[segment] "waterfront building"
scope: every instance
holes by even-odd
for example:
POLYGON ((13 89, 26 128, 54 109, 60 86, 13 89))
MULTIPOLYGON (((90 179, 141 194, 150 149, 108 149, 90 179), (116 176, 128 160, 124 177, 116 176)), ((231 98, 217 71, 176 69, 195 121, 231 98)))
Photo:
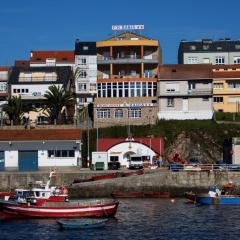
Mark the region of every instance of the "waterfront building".
POLYGON ((2 106, 7 103, 7 99, 9 95, 8 90, 8 82, 9 76, 11 69, 10 67, 0 67, 0 126, 2 126, 4 121, 3 119, 5 118, 4 114, 2 110, 2 106))
POLYGON ((180 120, 191 119, 211 119, 213 115, 212 84, 212 66, 208 64, 195 65, 193 64, 189 65, 179 64, 171 64, 169 65, 160 65, 159 68, 158 96, 159 109, 158 116, 159 119, 176 119, 180 120))
POLYGON ((239 113, 240 111, 240 64, 236 64, 238 65, 227 65, 213 66, 213 94, 214 104, 213 102, 214 111, 223 112, 239 113))
POLYGON ((210 63, 215 65, 226 64, 240 64, 240 40, 232 40, 228 38, 223 39, 215 40, 210 39, 206 39, 191 41, 181 40, 178 51, 178 64, 203 64, 210 63))
POLYGON ((66 167, 81 166, 81 133, 79 129, 35 129, 27 130, 23 129, 19 130, 16 129, 12 130, 0 130, 0 171, 8 170, 31 171, 35 170, 48 169, 52 167, 66 167))
POLYGON ((33 67, 42 67, 65 66, 69 66, 73 67, 75 63, 75 54, 73 50, 61 50, 51 51, 53 50, 47 51, 42 51, 34 50, 36 51, 31 51, 30 56, 30 66, 33 67))
POLYGON ((164 150, 164 138, 130 138, 132 139, 126 138, 127 139, 119 138, 102 138, 98 140, 98 144, 97 148, 99 152, 106 152, 107 154, 108 163, 115 162, 119 162, 122 167, 128 166, 128 161, 130 156, 135 154, 140 156, 144 156, 145 162, 151 165, 154 164, 154 160, 158 160, 160 156, 163 156, 164 150))
POLYGON ((31 104, 37 110, 29 112, 29 114, 25 114, 25 118, 28 118, 30 122, 34 123, 39 124, 49 123, 48 114, 45 108, 46 100, 44 95, 51 85, 62 86, 67 90, 70 90, 72 85, 72 71, 70 66, 60 67, 55 67, 51 66, 47 67, 44 67, 25 67, 27 68, 19 67, 13 67, 9 79, 9 91, 12 96, 21 96, 22 100, 26 103, 31 104))
POLYGON ((97 96, 94 101, 94 127, 107 127, 115 125, 125 125, 132 124, 136 125, 153 124, 156 122, 157 112, 157 99, 156 95, 157 89, 157 84, 158 64, 161 63, 161 49, 159 41, 131 32, 125 32, 105 40, 97 42, 97 96))
POLYGON ((77 107, 80 108, 89 105, 87 104, 92 103, 97 93, 96 87, 97 77, 97 57, 96 42, 82 42, 77 39, 75 43, 75 64, 74 69, 75 77, 76 95, 77 107))

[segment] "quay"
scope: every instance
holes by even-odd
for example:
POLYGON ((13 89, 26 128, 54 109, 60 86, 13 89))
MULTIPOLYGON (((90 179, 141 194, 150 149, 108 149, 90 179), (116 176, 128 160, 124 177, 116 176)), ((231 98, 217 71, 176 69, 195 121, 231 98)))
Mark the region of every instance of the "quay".
MULTIPOLYGON (((165 169, 153 169, 155 170, 146 169, 143 175, 124 177, 88 182, 78 183, 72 184, 74 178, 87 179, 96 176, 103 175, 107 173, 115 172, 117 171, 92 171, 88 169, 81 170, 76 168, 73 170, 62 170, 57 173, 56 184, 68 186, 70 197, 74 198, 91 197, 110 197, 113 192, 133 192, 149 191, 160 192, 169 191, 172 197, 182 197, 184 192, 191 190, 198 193, 207 190, 209 186, 216 185, 221 186, 231 181, 239 188, 240 175, 240 171, 182 171, 176 172, 165 169)), ((16 188, 25 188, 37 181, 41 181, 46 182, 50 173, 46 171, 38 171, 36 172, 0 172, 0 191, 12 191, 16 188)), ((127 170, 118 170, 120 173, 127 170)))

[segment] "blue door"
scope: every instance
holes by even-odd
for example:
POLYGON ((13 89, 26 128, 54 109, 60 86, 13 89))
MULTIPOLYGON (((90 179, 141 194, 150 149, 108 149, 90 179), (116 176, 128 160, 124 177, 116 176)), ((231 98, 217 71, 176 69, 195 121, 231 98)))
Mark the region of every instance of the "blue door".
POLYGON ((18 165, 19 171, 33 171, 38 170, 38 151, 19 151, 19 158, 18 165))
POLYGON ((0 171, 4 171, 5 169, 5 160, 4 151, 0 151, 0 171))

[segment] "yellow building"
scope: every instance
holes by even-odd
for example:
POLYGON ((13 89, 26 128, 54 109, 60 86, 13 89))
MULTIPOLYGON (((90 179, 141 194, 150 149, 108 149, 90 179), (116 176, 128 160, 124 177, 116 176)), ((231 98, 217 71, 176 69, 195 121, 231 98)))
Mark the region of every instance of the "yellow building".
POLYGON ((105 40, 97 42, 97 91, 97 97, 94 102, 94 125, 98 124, 99 127, 115 125, 124 125, 128 124, 130 119, 135 124, 154 124, 156 120, 157 99, 156 95, 157 89, 158 69, 158 65, 162 62, 161 49, 159 41, 131 32, 125 32, 105 40))
POLYGON ((225 112, 240 112, 240 65, 236 64, 237 65, 217 65, 213 66, 213 85, 214 111, 225 112))

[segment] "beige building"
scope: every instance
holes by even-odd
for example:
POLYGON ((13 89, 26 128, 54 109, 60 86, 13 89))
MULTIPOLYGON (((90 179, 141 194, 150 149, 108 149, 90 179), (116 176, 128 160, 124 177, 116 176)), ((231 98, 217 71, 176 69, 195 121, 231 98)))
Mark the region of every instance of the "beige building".
POLYGON ((157 91, 157 84, 158 64, 161 63, 161 48, 158 40, 151 39, 139 34, 129 32, 125 32, 104 41, 97 42, 97 65, 98 70, 97 81, 97 97, 94 102, 94 127, 103 127, 117 125, 125 125, 129 124, 133 125, 152 124, 156 123, 157 103, 157 99, 156 95, 157 91))

